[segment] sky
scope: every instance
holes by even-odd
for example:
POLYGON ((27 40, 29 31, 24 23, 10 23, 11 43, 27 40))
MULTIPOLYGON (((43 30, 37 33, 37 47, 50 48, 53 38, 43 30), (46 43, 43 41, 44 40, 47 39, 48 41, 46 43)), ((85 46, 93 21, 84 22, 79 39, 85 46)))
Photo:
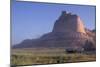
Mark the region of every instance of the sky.
POLYGON ((76 14, 81 17, 82 21, 83 21, 86 28, 91 29, 91 30, 95 28, 95 6, 81 5, 64 4, 55 4, 45 3, 29 2, 21 2, 12 0, 11 7, 11 26, 12 32, 11 30, 12 38, 12 44, 17 44, 21 42, 25 39, 33 39, 38 38, 44 34, 52 31, 53 27, 53 26, 55 22, 61 14, 61 13, 64 9, 66 12, 70 12, 74 14, 76 14))

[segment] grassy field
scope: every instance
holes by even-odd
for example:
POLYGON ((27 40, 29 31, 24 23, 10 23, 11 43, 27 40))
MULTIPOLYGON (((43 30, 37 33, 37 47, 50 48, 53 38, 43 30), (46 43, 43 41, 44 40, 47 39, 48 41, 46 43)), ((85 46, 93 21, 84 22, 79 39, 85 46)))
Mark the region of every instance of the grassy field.
POLYGON ((63 63, 76 62, 91 61, 95 61, 96 59, 96 58, 95 54, 87 53, 67 53, 66 54, 65 49, 61 48, 37 48, 39 49, 35 48, 29 48, 31 49, 27 48, 23 48, 25 49, 12 49, 11 52, 12 50, 11 55, 11 64, 14 65, 30 65, 35 64, 33 65, 40 64, 50 64, 63 63))

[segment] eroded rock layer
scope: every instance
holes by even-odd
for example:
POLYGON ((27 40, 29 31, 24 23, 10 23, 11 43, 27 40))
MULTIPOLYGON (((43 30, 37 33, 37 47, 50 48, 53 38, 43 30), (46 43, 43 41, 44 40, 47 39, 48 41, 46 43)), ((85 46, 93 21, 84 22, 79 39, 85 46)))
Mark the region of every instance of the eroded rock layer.
POLYGON ((80 17, 74 14, 68 13, 65 12, 67 11, 62 11, 61 15, 60 16, 56 21, 54 25, 54 27, 52 31, 52 32, 45 34, 38 39, 27 40, 22 42, 22 43, 19 44, 14 46, 16 48, 25 48, 40 47, 46 47, 48 48, 53 47, 57 47, 55 48, 59 47, 70 48, 74 49, 78 48, 76 49, 81 49, 85 46, 84 45, 86 46, 86 42, 91 42, 93 47, 95 47, 95 42, 94 37, 95 39, 95 35, 94 33, 90 31, 85 29, 83 22, 80 17))

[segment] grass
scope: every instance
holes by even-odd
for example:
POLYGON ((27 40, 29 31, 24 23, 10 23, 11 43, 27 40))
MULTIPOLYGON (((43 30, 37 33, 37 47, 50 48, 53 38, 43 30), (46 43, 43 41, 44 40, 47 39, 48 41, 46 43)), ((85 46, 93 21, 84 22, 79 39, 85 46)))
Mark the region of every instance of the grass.
POLYGON ((65 52, 65 49, 61 48, 47 48, 49 49, 45 48, 37 48, 39 49, 34 48, 30 48, 30 49, 25 48, 23 49, 12 49, 11 60, 11 64, 14 65, 29 65, 36 64, 34 65, 39 64, 50 64, 63 63, 76 62, 91 61, 95 61, 96 59, 96 58, 95 54, 80 53, 72 53, 70 54, 65 52))

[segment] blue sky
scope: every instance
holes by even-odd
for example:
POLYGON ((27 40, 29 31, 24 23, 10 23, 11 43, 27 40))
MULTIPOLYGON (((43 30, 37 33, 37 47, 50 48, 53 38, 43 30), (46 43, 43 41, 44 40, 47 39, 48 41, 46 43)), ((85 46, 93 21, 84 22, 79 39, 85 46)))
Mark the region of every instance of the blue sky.
POLYGON ((12 44, 16 44, 21 42, 22 40, 27 39, 37 38, 41 36, 45 33, 51 32, 53 28, 53 26, 58 17, 60 16, 61 12, 61 11, 65 10, 74 14, 76 14, 80 16, 83 21, 86 28, 90 29, 94 29, 95 27, 95 7, 93 6, 88 6, 84 5, 86 6, 74 5, 69 5, 65 4, 67 5, 61 4, 50 4, 42 3, 26 2, 19 2, 13 1, 11 5, 11 14, 12 30, 12 44))

